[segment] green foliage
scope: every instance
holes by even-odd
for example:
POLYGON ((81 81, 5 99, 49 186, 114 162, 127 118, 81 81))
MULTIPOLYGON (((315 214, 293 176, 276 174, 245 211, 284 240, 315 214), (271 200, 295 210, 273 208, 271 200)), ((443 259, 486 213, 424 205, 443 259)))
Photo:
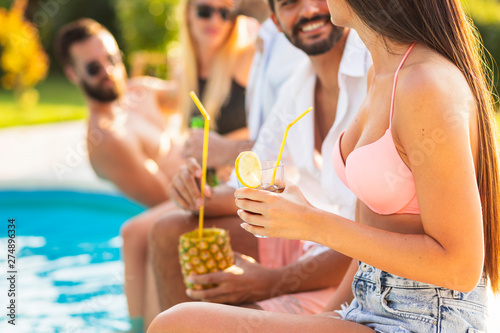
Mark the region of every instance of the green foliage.
POLYGON ((67 79, 61 76, 53 75, 37 86, 40 97, 38 104, 27 108, 22 108, 11 92, 4 90, 0 90, 0 128, 12 126, 37 124, 78 119, 83 119, 87 117, 87 111, 83 97, 76 87, 68 82, 67 79))
MULTIPOLYGON (((57 72, 62 70, 54 57, 53 46, 55 36, 60 27, 65 24, 78 19, 86 17, 94 19, 105 26, 115 37, 119 45, 122 46, 122 42, 121 33, 116 23, 115 9, 111 0, 32 0, 28 2, 28 7, 26 13, 27 18, 38 26, 42 44, 49 55, 51 62, 51 72, 57 72)), ((3 2, 12 2, 12 0, 0 0, 0 7, 3 2)))
POLYGON ((488 65, 493 69, 494 75, 494 83, 496 87, 497 95, 500 90, 500 85, 498 65, 500 62, 500 23, 494 24, 487 24, 477 23, 478 30, 479 30, 483 40, 485 47, 491 55, 492 59, 488 61, 488 65))
POLYGON ((0 0, 0 7, 5 8, 10 8, 11 4, 15 1, 13 0, 0 0))
POLYGON ((143 0, 139 1, 133 0, 114 0, 117 15, 119 22, 119 26, 123 32, 124 50, 127 55, 137 51, 151 51, 166 52, 169 43, 177 39, 178 27, 176 16, 176 7, 179 0, 143 0))
MULTIPOLYGON (((67 23, 80 18, 87 17, 94 19, 107 27, 115 37, 120 47, 128 57, 134 51, 152 51, 165 52, 169 43, 177 39, 178 27, 176 16, 176 7, 179 0, 52 0, 30 0, 26 13, 26 18, 38 26, 40 35, 44 48, 48 53, 52 63, 51 71, 60 71, 60 67, 54 59, 53 48, 53 39, 60 27, 67 23)), ((0 7, 9 8, 14 0, 0 0, 0 7)))
POLYGON ((500 2, 497 0, 462 0, 466 8, 474 19, 483 23, 498 24, 500 21, 500 2))
POLYGON ((494 79, 497 91, 500 91, 500 84, 498 66, 500 62, 500 0, 462 0, 469 12, 471 17, 478 29, 483 40, 485 47, 491 55, 495 63, 489 65, 492 66, 495 73, 494 79))

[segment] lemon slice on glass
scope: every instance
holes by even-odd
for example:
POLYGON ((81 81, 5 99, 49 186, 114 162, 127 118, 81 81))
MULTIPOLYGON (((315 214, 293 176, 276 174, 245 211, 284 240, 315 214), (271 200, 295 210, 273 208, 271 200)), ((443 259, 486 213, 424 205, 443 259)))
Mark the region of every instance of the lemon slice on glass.
POLYGON ((258 187, 261 183, 262 171, 261 163, 256 153, 249 151, 245 151, 240 153, 235 162, 235 173, 240 183, 245 187, 254 188, 258 187))

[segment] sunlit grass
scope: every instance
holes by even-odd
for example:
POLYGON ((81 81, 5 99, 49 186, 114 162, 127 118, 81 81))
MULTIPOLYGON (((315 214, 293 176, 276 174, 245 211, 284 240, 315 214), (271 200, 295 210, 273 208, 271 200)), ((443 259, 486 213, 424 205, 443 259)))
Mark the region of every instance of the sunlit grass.
POLYGON ((16 100, 12 91, 0 90, 0 127, 8 127, 22 125, 28 125, 46 123, 70 120, 83 119, 87 117, 87 113, 84 101, 79 90, 63 77, 55 76, 50 78, 35 88, 39 91, 39 102, 35 106, 22 108, 16 100))

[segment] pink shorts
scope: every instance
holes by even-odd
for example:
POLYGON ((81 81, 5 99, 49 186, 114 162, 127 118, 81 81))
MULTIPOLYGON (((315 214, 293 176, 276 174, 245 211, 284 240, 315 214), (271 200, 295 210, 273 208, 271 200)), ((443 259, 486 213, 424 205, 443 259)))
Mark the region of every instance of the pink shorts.
MULTIPOLYGON (((328 288, 319 290, 283 295, 256 303, 264 310, 273 312, 288 313, 306 315, 316 314, 323 311, 323 310, 337 288, 328 288)), ((282 239, 276 238, 258 238, 259 261, 262 265, 268 268, 275 268, 285 266, 297 261, 306 254, 303 241, 282 239)))

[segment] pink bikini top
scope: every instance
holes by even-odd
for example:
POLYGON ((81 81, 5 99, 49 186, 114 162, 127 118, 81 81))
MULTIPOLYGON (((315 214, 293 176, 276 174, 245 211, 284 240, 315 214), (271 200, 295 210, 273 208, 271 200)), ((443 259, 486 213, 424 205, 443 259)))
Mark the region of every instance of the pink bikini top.
POLYGON ((401 214, 420 214, 416 193, 414 179, 411 171, 402 160, 395 146, 391 131, 396 86, 399 72, 415 44, 413 44, 406 53, 395 74, 392 95, 390 114, 389 127, 381 138, 370 144, 354 149, 347 157, 344 163, 340 147, 341 140, 344 132, 339 136, 335 145, 333 156, 334 167, 337 174, 347 187, 364 203, 372 210, 380 215, 401 214))

